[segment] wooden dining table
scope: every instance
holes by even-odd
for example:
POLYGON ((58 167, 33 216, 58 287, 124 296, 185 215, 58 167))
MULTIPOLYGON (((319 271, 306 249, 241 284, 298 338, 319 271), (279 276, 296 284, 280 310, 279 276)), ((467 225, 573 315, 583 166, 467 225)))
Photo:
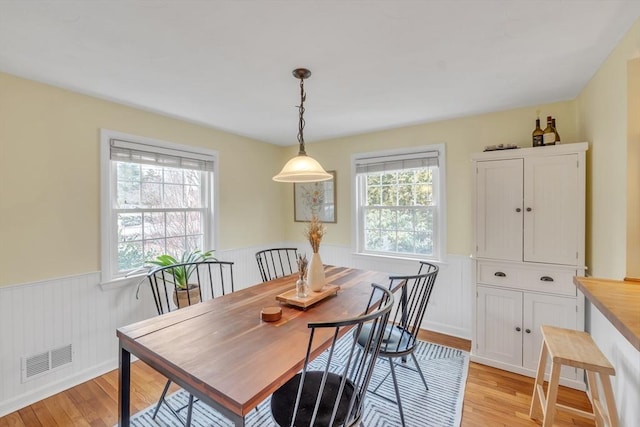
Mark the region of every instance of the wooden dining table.
MULTIPOLYGON (((237 426, 245 426, 245 415, 302 369, 309 340, 308 322, 331 321, 352 317, 364 313, 371 294, 371 283, 388 284, 388 273, 333 266, 325 266, 326 283, 341 287, 337 293, 305 309, 277 302, 276 296, 294 288, 298 275, 291 275, 253 286, 178 310, 117 329, 120 347, 119 358, 119 426, 130 426, 130 370, 132 354, 229 419, 237 426), (261 309, 275 306, 282 307, 282 317, 277 322, 261 321, 261 309)), ((314 340, 313 356, 319 355, 328 345, 331 337, 326 335, 326 339, 314 340)))

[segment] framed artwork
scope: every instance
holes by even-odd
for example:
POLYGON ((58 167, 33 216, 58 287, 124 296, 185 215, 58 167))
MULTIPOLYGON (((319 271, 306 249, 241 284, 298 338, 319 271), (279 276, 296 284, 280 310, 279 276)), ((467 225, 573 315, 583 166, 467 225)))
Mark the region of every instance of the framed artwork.
POLYGON ((332 179, 326 181, 306 183, 294 183, 294 220, 297 222, 309 222, 314 213, 322 223, 336 223, 336 175, 336 171, 326 171, 333 176, 332 179))

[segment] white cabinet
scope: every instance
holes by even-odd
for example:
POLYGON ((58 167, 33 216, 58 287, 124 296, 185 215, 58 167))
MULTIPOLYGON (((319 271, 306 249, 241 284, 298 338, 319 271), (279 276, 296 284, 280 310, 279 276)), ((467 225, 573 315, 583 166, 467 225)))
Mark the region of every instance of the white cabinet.
POLYGON ((512 159, 484 160, 475 160, 476 186, 476 257, 492 259, 571 265, 583 264, 584 216, 584 155, 580 156, 576 153, 558 153, 553 155, 524 157, 512 159))
POLYGON ((581 166, 578 154, 560 154, 548 156, 525 158, 524 166, 523 225, 523 261, 570 265, 576 265, 583 250, 585 196, 584 195, 584 185, 580 184, 580 175, 584 178, 584 159, 581 166))
POLYGON ((522 186, 523 164, 523 159, 494 160, 476 162, 476 193, 477 197, 476 210, 476 257, 521 261, 523 244, 522 223, 523 184, 522 186))
MULTIPOLYGON (((475 176, 475 196, 474 200, 476 297, 472 360, 534 377, 542 340, 540 328, 544 324, 582 330, 584 326, 584 299, 572 282, 573 276, 584 275, 585 182, 585 152, 588 147, 587 143, 561 145, 480 153, 473 156, 473 172, 475 176)), ((580 373, 573 369, 564 369, 561 374, 565 385, 584 389, 580 373)))
MULTIPOLYGON (((540 327, 543 324, 572 329, 576 329, 577 325, 576 314, 578 310, 576 298, 559 297, 480 285, 477 286, 476 337, 478 345, 475 352, 477 356, 514 366, 521 366, 525 369, 536 371, 542 339, 540 327)), ((565 379, 575 380, 577 376, 577 369, 564 366, 561 374, 565 379)))
POLYGON ((482 286, 477 286, 476 336, 476 353, 481 356, 513 365, 522 365, 522 336, 521 332, 522 318, 522 292, 482 286))

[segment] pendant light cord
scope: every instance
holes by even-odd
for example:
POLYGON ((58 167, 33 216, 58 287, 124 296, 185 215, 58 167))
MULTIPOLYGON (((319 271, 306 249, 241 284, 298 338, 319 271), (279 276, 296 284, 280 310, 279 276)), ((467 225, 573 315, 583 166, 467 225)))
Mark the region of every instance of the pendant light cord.
POLYGON ((305 123, 303 116, 305 111, 304 104, 305 99, 306 101, 306 95, 304 91, 304 80, 302 77, 300 80, 300 91, 301 101, 299 107, 298 105, 299 111, 299 131, 297 136, 299 144, 299 151, 298 155, 306 155, 304 138, 303 131, 305 123))

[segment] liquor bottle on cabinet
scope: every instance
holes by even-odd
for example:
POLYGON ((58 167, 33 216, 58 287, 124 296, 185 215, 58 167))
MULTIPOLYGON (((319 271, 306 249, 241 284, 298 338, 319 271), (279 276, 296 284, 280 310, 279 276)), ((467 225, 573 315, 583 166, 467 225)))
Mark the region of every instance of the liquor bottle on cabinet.
POLYGON ((551 116, 547 116, 547 125, 543 132, 543 145, 547 146, 548 145, 555 145, 556 139, 556 134, 554 129, 552 125, 552 118, 551 116))
POLYGON ((557 130, 556 123, 556 119, 554 118, 552 118, 552 125, 555 135, 555 144, 560 144, 560 136, 557 130))
POLYGON ((538 116, 536 119, 536 128, 533 130, 532 135, 532 146, 535 147, 542 146, 543 144, 543 131, 540 126, 540 119, 538 116))

